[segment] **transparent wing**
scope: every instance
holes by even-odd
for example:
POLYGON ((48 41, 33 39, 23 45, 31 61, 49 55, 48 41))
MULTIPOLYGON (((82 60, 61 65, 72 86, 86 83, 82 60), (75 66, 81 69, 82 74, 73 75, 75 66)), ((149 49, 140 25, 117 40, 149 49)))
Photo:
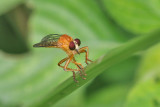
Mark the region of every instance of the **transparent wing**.
POLYGON ((59 39, 61 35, 62 34, 50 34, 46 36, 41 40, 41 42, 33 45, 33 47, 57 47, 58 46, 57 42, 59 39))

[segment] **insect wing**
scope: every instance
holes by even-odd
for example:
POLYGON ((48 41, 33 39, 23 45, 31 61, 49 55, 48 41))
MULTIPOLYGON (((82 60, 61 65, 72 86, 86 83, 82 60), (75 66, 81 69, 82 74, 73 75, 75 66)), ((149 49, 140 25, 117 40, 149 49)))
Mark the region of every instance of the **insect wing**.
POLYGON ((57 47, 58 45, 57 41, 58 41, 61 35, 59 34, 50 34, 46 36, 41 40, 41 42, 34 45, 32 46, 35 47, 57 47))

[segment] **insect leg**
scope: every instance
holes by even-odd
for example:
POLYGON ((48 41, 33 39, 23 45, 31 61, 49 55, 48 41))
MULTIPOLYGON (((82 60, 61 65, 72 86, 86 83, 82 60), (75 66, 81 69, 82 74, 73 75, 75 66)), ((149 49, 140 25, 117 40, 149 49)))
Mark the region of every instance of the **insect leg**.
POLYGON ((80 82, 76 80, 75 72, 73 71, 72 70, 73 74, 73 79, 76 83, 80 82))
MULTIPOLYGON (((83 77, 81 72, 81 68, 78 64, 80 63, 76 63, 76 64, 79 69, 75 69, 67 68, 67 67, 71 61, 74 57, 74 55, 73 55, 69 57, 67 57, 61 60, 58 64, 60 67, 64 68, 65 71, 72 71, 73 73, 73 78, 75 82, 79 82, 75 79, 76 77, 75 76, 75 72, 73 71, 79 71, 80 75, 82 79, 87 79, 83 77), (63 66, 60 65, 64 62, 66 61, 65 65, 63 66)), ((82 64, 81 66, 83 67, 82 64)), ((74 60, 75 60, 75 59, 74 58, 74 60)))
POLYGON ((73 59, 74 55, 70 55, 72 56, 69 56, 67 61, 66 62, 64 66, 64 69, 65 71, 71 61, 73 59))
POLYGON ((83 75, 81 71, 79 71, 80 77, 84 80, 87 78, 83 77, 83 75))
POLYGON ((77 63, 75 59, 76 58, 73 58, 73 62, 71 63, 73 63, 80 69, 84 69, 84 68, 81 63, 77 63))
POLYGON ((62 59, 58 64, 58 66, 62 67, 63 68, 65 67, 60 65, 65 62, 65 61, 69 59, 67 56, 66 58, 62 59))
POLYGON ((58 67, 59 66, 65 69, 66 71, 79 71, 78 69, 74 69, 66 68, 66 70, 63 65, 62 67, 61 64, 65 62, 65 61, 69 59, 69 57, 67 57, 63 59, 58 63, 58 67))
POLYGON ((86 76, 88 74, 85 74, 84 70, 84 66, 83 68, 82 64, 76 62, 75 58, 73 58, 73 62, 71 63, 74 63, 79 69, 79 73, 81 78, 85 80, 86 78, 83 77, 83 75, 86 76), (83 74, 82 75, 82 73, 83 73, 83 74))
POLYGON ((89 50, 88 46, 84 47, 83 47, 79 49, 79 53, 84 53, 85 51, 86 55, 85 62, 88 66, 88 62, 86 61, 94 62, 88 58, 89 50))
POLYGON ((87 75, 84 70, 84 68, 81 63, 77 63, 75 59, 76 58, 73 58, 73 62, 80 70, 81 71, 82 71, 84 76, 86 76, 87 75))

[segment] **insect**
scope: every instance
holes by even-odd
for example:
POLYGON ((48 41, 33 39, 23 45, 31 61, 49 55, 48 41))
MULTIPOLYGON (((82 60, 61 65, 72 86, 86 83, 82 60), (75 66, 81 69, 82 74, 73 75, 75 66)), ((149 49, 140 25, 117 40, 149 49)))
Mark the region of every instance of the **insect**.
POLYGON ((43 47, 56 48, 60 48, 65 51, 68 56, 68 57, 65 58, 61 60, 58 64, 58 66, 62 67, 64 70, 65 71, 72 71, 73 73, 73 78, 75 82, 79 82, 76 79, 75 75, 75 71, 78 71, 82 79, 87 79, 83 76, 86 76, 86 74, 84 70, 84 68, 81 63, 76 62, 76 60, 74 56, 75 56, 75 54, 85 53, 85 62, 88 66, 88 61, 90 62, 94 62, 92 61, 88 58, 89 50, 88 46, 87 46, 80 48, 79 47, 81 43, 80 39, 74 39, 66 34, 50 34, 46 36, 41 40, 42 41, 38 43, 33 45, 33 47, 43 47), (77 69, 68 68, 69 63, 72 63, 76 65, 77 67, 77 69), (60 65, 65 62, 64 66, 60 65))

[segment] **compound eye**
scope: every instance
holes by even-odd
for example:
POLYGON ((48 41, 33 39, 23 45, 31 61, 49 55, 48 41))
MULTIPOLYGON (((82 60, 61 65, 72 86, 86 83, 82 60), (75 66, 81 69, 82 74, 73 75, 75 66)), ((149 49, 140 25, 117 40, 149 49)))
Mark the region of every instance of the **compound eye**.
POLYGON ((81 41, 80 40, 76 38, 75 40, 78 45, 79 47, 81 43, 81 41))
POLYGON ((70 41, 69 48, 70 50, 74 50, 75 49, 75 45, 73 41, 71 43, 70 41))

